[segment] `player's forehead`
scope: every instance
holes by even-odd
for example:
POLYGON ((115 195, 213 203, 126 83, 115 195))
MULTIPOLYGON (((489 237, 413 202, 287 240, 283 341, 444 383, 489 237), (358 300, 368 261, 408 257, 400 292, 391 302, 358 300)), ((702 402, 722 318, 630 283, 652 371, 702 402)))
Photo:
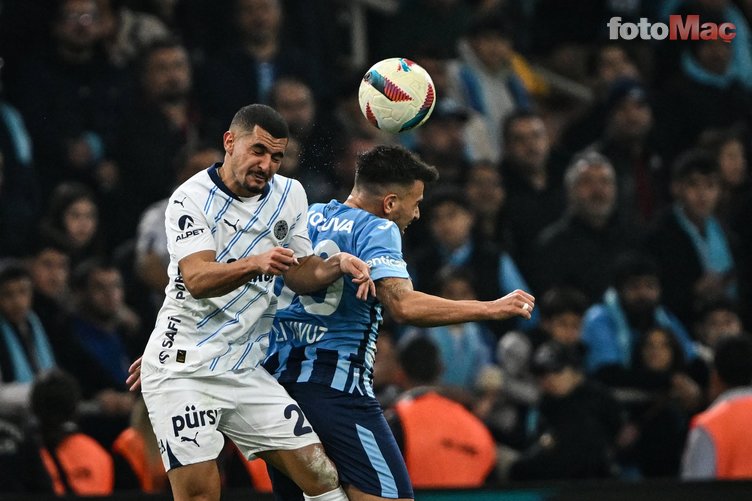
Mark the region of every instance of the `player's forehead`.
POLYGON ((251 131, 238 131, 236 134, 236 141, 240 141, 248 145, 261 144, 272 153, 284 153, 288 142, 288 138, 276 138, 261 126, 255 125, 251 131))

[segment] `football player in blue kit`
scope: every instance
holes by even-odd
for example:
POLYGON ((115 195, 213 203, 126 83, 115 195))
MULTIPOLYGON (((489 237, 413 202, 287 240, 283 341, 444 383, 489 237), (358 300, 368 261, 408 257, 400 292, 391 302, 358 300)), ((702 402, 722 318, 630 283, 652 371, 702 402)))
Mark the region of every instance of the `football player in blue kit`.
MULTIPOLYGON (((534 305, 534 297, 520 289, 493 301, 454 301, 414 291, 402 253, 402 234, 410 223, 418 219, 425 185, 438 179, 438 171, 400 146, 378 146, 359 156, 354 187, 347 201, 312 205, 308 212, 308 229, 316 254, 325 257, 341 251, 351 253, 367 263, 376 286, 376 297, 364 302, 356 300, 352 282, 340 278, 325 289, 309 295, 295 295, 278 280, 279 304, 270 339, 269 356, 264 364, 299 404, 338 469, 340 480, 350 500, 383 499, 414 499, 413 491, 404 460, 372 390, 373 369, 378 331, 384 306, 396 321, 418 326, 431 326, 483 320, 501 320, 516 316, 530 318, 534 305)), ((301 490, 284 475, 270 468, 276 499, 284 500, 302 499, 301 490)))

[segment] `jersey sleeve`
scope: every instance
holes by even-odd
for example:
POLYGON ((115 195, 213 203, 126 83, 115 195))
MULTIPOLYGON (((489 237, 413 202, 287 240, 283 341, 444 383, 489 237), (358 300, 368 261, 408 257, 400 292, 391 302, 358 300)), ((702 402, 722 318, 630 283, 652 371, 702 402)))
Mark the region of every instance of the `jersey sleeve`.
POLYGON ((211 227, 204 213, 194 202, 187 193, 178 190, 171 197, 165 212, 165 223, 168 246, 171 255, 178 262, 185 257, 194 253, 207 250, 216 251, 216 245, 211 231, 211 227), (179 199, 182 204, 172 202, 179 199))
POLYGON ((358 246, 358 257, 367 263, 371 269, 371 276, 373 280, 385 278, 410 278, 402 253, 402 237, 398 227, 395 223, 382 219, 374 219, 368 223, 364 230, 358 246))
POLYGON ((293 250, 297 258, 305 257, 313 254, 313 249, 307 226, 307 215, 308 207, 307 196, 301 184, 297 181, 293 180, 294 184, 292 188, 293 192, 291 197, 291 201, 294 205, 294 210, 296 215, 295 219, 291 225, 289 244, 289 248, 293 250))

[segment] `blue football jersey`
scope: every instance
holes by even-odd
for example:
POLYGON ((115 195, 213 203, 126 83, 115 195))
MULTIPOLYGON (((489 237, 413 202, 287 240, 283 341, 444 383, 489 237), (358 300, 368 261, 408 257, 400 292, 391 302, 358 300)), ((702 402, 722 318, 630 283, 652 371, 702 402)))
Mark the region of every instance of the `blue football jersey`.
MULTIPOLYGON (((356 298, 356 286, 348 275, 338 279, 327 288, 310 295, 296 295, 284 286, 280 277, 277 285, 280 296, 278 310, 270 339, 269 356, 264 366, 282 383, 313 382, 326 385, 338 390, 372 396, 372 378, 378 328, 382 319, 380 303, 373 296, 364 302, 356 298)), ((329 204, 314 204, 308 210, 308 228, 315 254, 325 258, 340 251, 355 255, 369 264, 373 281, 388 277, 409 278, 402 252, 402 240, 400 230, 394 223, 363 210, 349 207, 333 199, 329 204)))

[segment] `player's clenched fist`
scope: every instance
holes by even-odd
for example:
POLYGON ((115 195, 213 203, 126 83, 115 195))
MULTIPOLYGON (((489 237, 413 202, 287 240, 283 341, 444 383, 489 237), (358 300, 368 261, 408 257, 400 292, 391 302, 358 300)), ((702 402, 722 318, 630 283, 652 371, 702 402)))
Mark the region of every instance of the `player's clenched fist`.
POLYGON ((520 316, 527 319, 531 318, 533 309, 535 304, 535 298, 530 294, 522 290, 518 289, 503 297, 491 302, 491 306, 493 309, 493 317, 499 320, 503 320, 515 316, 520 316))

